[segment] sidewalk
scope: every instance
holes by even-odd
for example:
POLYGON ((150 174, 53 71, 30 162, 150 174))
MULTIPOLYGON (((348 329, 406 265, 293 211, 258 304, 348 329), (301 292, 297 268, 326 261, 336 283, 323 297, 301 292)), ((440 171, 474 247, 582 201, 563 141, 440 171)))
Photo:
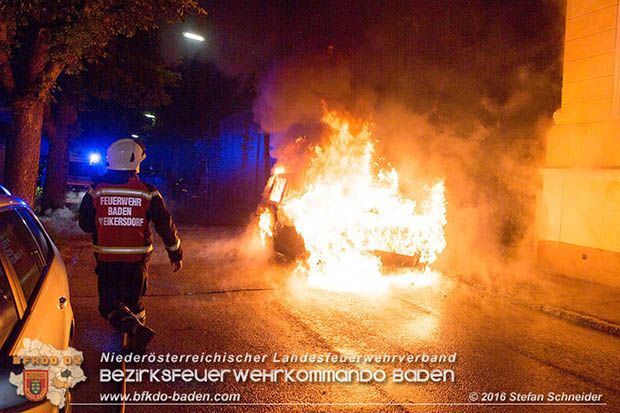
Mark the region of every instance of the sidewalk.
POLYGON ((620 337, 620 288, 605 285, 580 279, 559 275, 539 272, 529 278, 515 281, 509 280, 496 280, 491 287, 482 282, 468 281, 463 277, 447 276, 452 280, 462 283, 490 294, 504 297, 514 304, 523 305, 536 310, 582 325, 615 335, 620 337))

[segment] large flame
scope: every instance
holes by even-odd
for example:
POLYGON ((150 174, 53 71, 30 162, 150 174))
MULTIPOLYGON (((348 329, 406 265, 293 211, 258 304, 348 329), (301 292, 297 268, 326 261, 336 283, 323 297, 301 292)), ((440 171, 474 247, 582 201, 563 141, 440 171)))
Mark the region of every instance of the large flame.
POLYGON ((258 223, 262 246, 266 246, 266 241, 267 237, 273 237, 273 232, 274 220, 273 215, 269 209, 265 207, 266 208, 261 208, 259 215, 259 219, 258 223))
MULTIPOLYGON (((348 116, 327 110, 322 121, 330 127, 331 133, 325 143, 314 147, 312 158, 301 185, 286 192, 280 204, 279 213, 294 226, 304 241, 310 256, 297 268, 307 274, 310 285, 332 290, 373 292, 385 290, 389 285, 416 282, 428 284, 433 276, 428 266, 433 263, 446 246, 443 228, 446 223, 445 190, 443 181, 439 180, 430 187, 425 187, 428 197, 420 205, 404 196, 399 189, 398 174, 394 168, 381 168, 374 160, 374 140, 372 136, 372 125, 368 122, 357 122, 348 116), (409 271, 387 276, 375 251, 380 251, 418 257, 425 270, 418 272, 409 271)), ((267 228, 260 232, 270 234, 272 230, 267 228)), ((269 221, 261 216, 262 224, 269 221)))

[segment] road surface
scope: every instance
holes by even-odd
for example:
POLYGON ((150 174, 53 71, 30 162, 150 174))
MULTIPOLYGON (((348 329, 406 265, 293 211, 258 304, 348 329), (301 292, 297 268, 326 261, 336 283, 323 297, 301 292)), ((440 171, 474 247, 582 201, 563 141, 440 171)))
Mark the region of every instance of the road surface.
MULTIPOLYGON (((152 259, 146 304, 149 325, 158 333, 148 350, 156 354, 238 354, 265 355, 265 362, 209 362, 127 363, 127 369, 237 369, 354 370, 385 371, 386 381, 331 383, 238 382, 230 375, 222 382, 194 383, 127 382, 127 393, 136 396, 126 405, 127 412, 176 411, 333 411, 364 409, 370 411, 478 411, 492 409, 478 404, 485 398, 499 404, 504 411, 616 411, 620 410, 620 338, 563 320, 444 277, 434 287, 402 287, 381 295, 365 295, 310 289, 301 278, 290 276, 292 267, 263 261, 245 249, 240 229, 223 228, 181 228, 185 258, 183 272, 173 275, 160 242, 152 259), (456 361, 440 363, 399 361, 362 363, 320 363, 282 362, 282 356, 307 354, 312 355, 360 356, 369 355, 456 355, 456 361), (517 405, 510 397, 547 397, 551 393, 601 395, 600 405, 517 405), (455 381, 439 382, 395 383, 392 379, 395 370, 453 370, 455 381), (188 395, 194 392, 209 395, 211 401, 182 405, 166 405, 154 399, 156 395, 188 395), (230 398, 233 402, 214 404, 213 397, 230 398)), ((101 395, 118 390, 116 383, 99 383, 100 370, 120 368, 117 363, 101 362, 101 353, 118 351, 119 337, 98 314, 93 254, 84 240, 69 264, 72 302, 77 324, 74 346, 85 353, 84 369, 88 379, 72 391, 76 412, 117 411, 118 405, 101 405, 101 395)))

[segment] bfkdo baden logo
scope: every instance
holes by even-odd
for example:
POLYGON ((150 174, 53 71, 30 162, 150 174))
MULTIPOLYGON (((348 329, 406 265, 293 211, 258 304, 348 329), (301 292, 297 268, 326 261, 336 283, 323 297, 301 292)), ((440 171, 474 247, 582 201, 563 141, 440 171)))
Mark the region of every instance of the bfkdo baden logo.
POLYGON ((42 400, 47 396, 49 381, 49 372, 46 370, 23 370, 23 389, 25 397, 29 400, 34 402, 38 402, 42 400))
POLYGON ((83 353, 72 348, 59 350, 38 340, 24 339, 22 348, 13 357, 13 364, 20 364, 25 367, 21 374, 10 373, 9 382, 16 386, 16 391, 18 395, 26 397, 29 401, 38 402, 48 399, 55 406, 61 409, 65 406, 67 391, 79 383, 87 379, 81 367, 83 360, 83 353))

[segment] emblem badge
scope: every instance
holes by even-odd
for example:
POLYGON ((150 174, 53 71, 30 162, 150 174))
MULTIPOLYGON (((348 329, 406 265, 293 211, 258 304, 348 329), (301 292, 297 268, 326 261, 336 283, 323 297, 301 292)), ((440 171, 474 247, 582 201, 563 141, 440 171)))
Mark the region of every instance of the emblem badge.
POLYGON ((46 396, 48 392, 48 383, 49 379, 47 370, 23 370, 23 378, 24 394, 27 399, 31 401, 36 402, 43 400, 46 396))

